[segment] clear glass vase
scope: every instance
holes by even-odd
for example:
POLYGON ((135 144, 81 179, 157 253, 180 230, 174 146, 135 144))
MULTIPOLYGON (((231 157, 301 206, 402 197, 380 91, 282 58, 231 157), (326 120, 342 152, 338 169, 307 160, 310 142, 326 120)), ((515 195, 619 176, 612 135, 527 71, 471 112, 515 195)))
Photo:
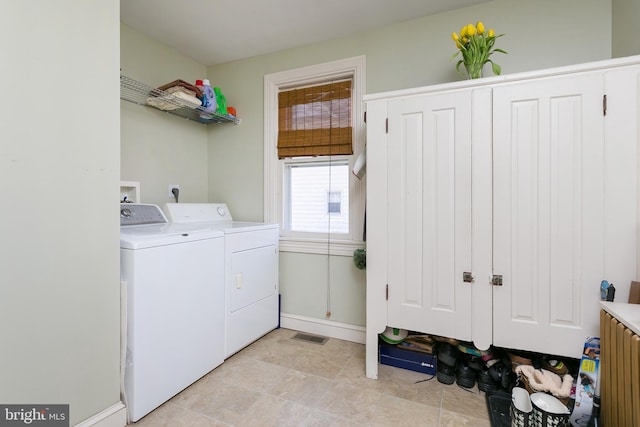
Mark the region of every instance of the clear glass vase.
POLYGON ((483 68, 484 64, 477 62, 472 62, 470 63, 466 63, 464 64, 468 74, 469 79, 473 79, 480 78, 483 76, 483 68))

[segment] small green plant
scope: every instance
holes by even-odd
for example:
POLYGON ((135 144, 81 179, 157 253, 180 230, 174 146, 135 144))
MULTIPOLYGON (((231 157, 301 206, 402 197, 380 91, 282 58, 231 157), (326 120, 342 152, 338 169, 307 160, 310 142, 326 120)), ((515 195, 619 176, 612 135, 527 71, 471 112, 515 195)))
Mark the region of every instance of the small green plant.
POLYGON ((357 269, 364 270, 366 269, 366 249, 356 249, 354 252, 353 257, 353 261, 357 269))

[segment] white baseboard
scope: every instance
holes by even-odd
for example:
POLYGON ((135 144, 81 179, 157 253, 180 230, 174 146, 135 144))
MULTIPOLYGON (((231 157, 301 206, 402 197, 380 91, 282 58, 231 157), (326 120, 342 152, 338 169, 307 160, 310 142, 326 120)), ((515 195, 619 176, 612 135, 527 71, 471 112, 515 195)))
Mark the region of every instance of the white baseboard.
POLYGON ((122 402, 119 402, 82 422, 75 425, 75 427, 123 427, 127 425, 126 408, 122 402))
POLYGON ((280 326, 283 328, 320 335, 333 338, 365 344, 366 340, 366 327, 338 322, 285 313, 280 313, 280 326))

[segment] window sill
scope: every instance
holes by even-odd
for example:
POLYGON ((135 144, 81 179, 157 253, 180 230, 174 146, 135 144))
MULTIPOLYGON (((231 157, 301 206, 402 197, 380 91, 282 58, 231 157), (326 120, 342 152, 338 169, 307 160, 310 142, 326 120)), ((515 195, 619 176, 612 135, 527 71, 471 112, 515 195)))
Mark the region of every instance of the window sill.
POLYGON ((361 242, 348 240, 330 240, 328 243, 326 239, 303 238, 281 237, 279 243, 279 252, 289 252, 315 254, 327 254, 339 256, 353 256, 353 252, 357 249, 365 249, 365 242, 361 242))

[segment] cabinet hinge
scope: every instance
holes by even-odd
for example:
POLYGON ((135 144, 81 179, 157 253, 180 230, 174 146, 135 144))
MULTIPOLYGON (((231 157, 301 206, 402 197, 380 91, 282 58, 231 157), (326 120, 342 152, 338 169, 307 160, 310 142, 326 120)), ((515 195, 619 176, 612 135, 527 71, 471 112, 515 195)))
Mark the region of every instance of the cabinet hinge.
POLYGON ((386 284, 386 293, 385 298, 388 302, 389 296, 389 286, 390 285, 386 284))
POLYGON ((603 106, 602 104, 603 110, 603 116, 606 116, 607 110, 607 94, 603 95, 603 106))
POLYGON ((388 133, 388 118, 386 118, 385 129, 385 133, 389 134, 388 133))

